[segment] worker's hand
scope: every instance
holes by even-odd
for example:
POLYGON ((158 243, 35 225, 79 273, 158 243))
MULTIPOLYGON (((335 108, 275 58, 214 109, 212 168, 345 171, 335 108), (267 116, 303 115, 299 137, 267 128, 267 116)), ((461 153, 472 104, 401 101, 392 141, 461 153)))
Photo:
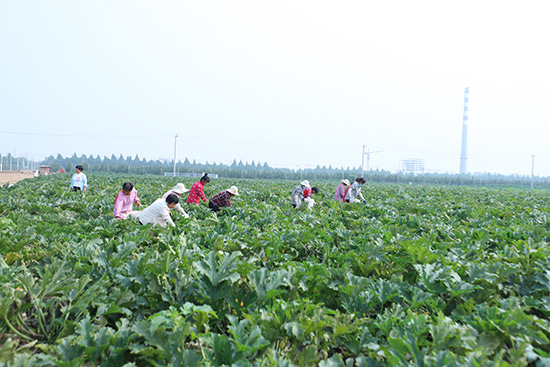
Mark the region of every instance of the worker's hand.
POLYGON ((135 204, 139 207, 143 206, 142 205, 139 201, 135 204))
POLYGON ((189 219, 189 216, 186 212, 184 215, 184 218, 189 219))

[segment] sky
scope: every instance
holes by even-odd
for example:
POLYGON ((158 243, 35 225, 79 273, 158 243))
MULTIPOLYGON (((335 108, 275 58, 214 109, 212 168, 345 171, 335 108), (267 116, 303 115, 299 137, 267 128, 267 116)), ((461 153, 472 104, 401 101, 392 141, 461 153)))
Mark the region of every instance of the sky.
POLYGON ((546 1, 412 1, 408 0, 382 1, 268 1, 246 0, 218 1, 148 1, 134 0, 54 1, 4 0, 0 2, 0 151, 39 160, 51 155, 121 155, 151 159, 172 158, 176 141, 176 158, 229 164, 234 160, 266 162, 271 166, 297 169, 321 166, 360 167, 364 158, 364 168, 400 171, 403 159, 422 159, 426 172, 459 173, 465 87, 470 89, 467 171, 527 175, 550 176, 550 49, 548 45, 550 4, 546 1))

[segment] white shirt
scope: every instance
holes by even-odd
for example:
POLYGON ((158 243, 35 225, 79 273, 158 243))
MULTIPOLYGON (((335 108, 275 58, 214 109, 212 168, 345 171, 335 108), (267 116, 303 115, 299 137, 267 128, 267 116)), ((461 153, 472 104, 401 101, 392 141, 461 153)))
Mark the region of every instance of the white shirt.
POLYGON ((154 225, 158 224, 163 227, 166 227, 166 223, 168 223, 172 226, 176 226, 175 225, 170 216, 170 209, 167 204, 165 199, 157 199, 156 201, 144 210, 141 213, 138 218, 141 223, 145 225, 150 223, 154 225))
MULTIPOLYGON (((185 218, 189 218, 189 216, 183 209, 179 203, 174 207, 176 211, 177 211, 184 215, 185 218)), ((167 192, 162 196, 162 199, 166 199, 170 194, 174 194, 180 198, 181 194, 179 194, 174 191, 171 190, 167 192)))
POLYGON ((345 197, 345 200, 349 200, 350 204, 352 202, 356 202, 358 201, 357 197, 360 197, 363 201, 365 200, 361 193, 361 188, 362 186, 356 181, 350 185, 350 186, 347 191, 347 193, 345 197))

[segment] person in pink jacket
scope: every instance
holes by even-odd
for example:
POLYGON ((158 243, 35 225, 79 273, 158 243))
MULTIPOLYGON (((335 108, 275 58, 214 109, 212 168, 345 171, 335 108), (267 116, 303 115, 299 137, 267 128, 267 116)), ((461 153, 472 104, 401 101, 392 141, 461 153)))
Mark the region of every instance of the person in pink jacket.
POLYGON ((349 186, 350 183, 348 179, 343 179, 339 185, 337 187, 334 197, 334 201, 338 201, 343 202, 345 197, 346 187, 349 186))
POLYGON ((117 195, 115 199, 114 204, 113 214, 115 218, 120 219, 125 219, 129 216, 134 217, 138 212, 133 212, 133 202, 139 207, 143 206, 142 205, 137 195, 137 191, 134 187, 132 183, 126 181, 123 185, 122 189, 117 195))

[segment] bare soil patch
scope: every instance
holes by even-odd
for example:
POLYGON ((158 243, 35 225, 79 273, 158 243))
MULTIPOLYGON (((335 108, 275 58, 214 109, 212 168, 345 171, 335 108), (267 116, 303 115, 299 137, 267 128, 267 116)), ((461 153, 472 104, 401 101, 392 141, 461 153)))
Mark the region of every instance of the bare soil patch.
POLYGON ((6 183, 10 184, 14 184, 21 180, 28 178, 33 178, 34 176, 33 172, 31 171, 2 171, 4 172, 0 172, 0 186, 2 186, 6 184, 6 183))

